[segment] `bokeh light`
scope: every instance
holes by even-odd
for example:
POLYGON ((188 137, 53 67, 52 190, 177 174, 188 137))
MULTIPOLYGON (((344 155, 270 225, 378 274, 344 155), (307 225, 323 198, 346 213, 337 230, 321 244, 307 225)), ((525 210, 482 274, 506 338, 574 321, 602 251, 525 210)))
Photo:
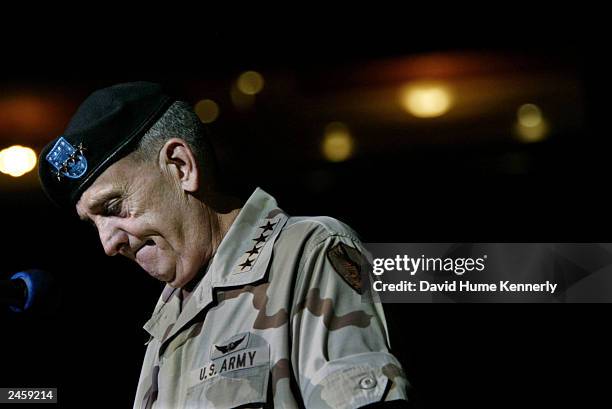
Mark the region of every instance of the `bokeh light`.
POLYGON ((544 118, 541 110, 537 105, 529 103, 520 106, 517 111, 517 121, 515 127, 515 133, 519 140, 525 143, 530 143, 539 142, 547 138, 549 131, 549 125, 544 118))
POLYGON ((540 108, 534 104, 525 104, 520 106, 517 112, 517 117, 519 122, 521 126, 526 127, 536 127, 541 124, 542 120, 542 114, 540 108))
POLYGON ((517 121, 515 128, 516 135, 521 142, 530 143, 538 142, 542 141, 548 137, 549 131, 549 126, 547 122, 543 118, 538 125, 534 126, 525 126, 517 121))
POLYGON ((244 94, 249 95, 254 95, 258 93, 263 89, 264 85, 264 80, 261 74, 255 71, 246 71, 240 75, 236 83, 238 90, 244 94))
POLYGON ((210 123, 214 122, 217 118, 219 114, 219 108, 216 102, 212 100, 208 99, 203 99, 196 104, 194 109, 196 113, 200 119, 203 123, 210 123))
POLYGON ((15 145, 0 151, 0 172, 7 174, 14 177, 19 177, 33 170, 37 162, 37 157, 35 152, 30 148, 18 145, 15 145))
POLYGON ((428 82, 418 82, 409 84, 401 88, 400 97, 400 101, 403 108, 412 115, 421 118, 430 118, 442 116, 449 111, 453 103, 453 96, 449 89, 443 84, 428 82))
POLYGON ((324 156, 328 161, 339 162, 346 160, 352 156, 354 149, 354 141, 346 125, 340 122, 333 122, 326 126, 324 137, 322 144, 322 152, 324 156))

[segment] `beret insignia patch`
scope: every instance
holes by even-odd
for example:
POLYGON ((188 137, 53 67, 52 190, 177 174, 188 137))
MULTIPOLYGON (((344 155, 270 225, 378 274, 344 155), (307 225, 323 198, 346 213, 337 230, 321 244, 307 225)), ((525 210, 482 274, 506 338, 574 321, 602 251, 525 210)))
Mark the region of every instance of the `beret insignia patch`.
POLYGON ((52 166, 55 170, 54 174, 56 175, 58 181, 61 181, 62 177, 67 177, 73 179, 77 179, 81 177, 86 173, 88 166, 87 160, 84 155, 85 148, 80 144, 76 147, 72 146, 64 137, 60 137, 45 158, 52 166))
POLYGON ((327 251, 327 257, 337 273, 341 276, 344 281, 360 294, 363 294, 362 272, 365 273, 366 271, 367 262, 365 258, 358 250, 343 243, 339 243, 327 251))

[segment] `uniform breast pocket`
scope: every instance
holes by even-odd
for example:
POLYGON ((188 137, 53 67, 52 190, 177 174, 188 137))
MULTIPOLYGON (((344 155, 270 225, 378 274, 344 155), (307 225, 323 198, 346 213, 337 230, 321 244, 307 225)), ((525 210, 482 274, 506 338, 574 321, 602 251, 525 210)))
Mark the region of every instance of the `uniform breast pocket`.
MULTIPOLYGON (((269 364, 257 366, 220 373, 210 377, 205 373, 200 377, 205 378, 198 384, 190 388, 187 393, 186 408, 203 408, 226 409, 240 407, 251 408, 263 408, 266 402, 269 377, 269 364)), ((208 367, 203 370, 215 374, 208 367)))

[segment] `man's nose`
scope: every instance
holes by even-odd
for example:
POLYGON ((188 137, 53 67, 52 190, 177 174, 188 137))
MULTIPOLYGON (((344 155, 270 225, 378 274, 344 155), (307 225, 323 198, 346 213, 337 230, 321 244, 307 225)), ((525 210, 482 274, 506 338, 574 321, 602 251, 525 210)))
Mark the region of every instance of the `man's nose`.
POLYGON ((114 256, 121 252, 122 249, 129 247, 129 238, 126 232, 121 229, 111 220, 106 219, 97 223, 100 240, 105 252, 109 256, 114 256))

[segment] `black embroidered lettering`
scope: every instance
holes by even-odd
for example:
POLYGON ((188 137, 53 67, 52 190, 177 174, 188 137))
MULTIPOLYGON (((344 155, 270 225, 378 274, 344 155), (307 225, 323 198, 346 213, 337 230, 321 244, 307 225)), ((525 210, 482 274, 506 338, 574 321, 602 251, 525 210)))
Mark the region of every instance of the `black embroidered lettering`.
POLYGON ((245 366, 246 362, 246 353, 241 353, 243 354, 239 354, 236 358, 236 368, 241 368, 245 366))
POLYGON ((234 365, 236 358, 235 356, 232 356, 229 360, 228 370, 230 370, 234 369, 234 365))
POLYGON ((252 366, 254 361, 254 356, 255 358, 256 351, 249 351, 248 353, 250 360, 250 366, 252 366))

